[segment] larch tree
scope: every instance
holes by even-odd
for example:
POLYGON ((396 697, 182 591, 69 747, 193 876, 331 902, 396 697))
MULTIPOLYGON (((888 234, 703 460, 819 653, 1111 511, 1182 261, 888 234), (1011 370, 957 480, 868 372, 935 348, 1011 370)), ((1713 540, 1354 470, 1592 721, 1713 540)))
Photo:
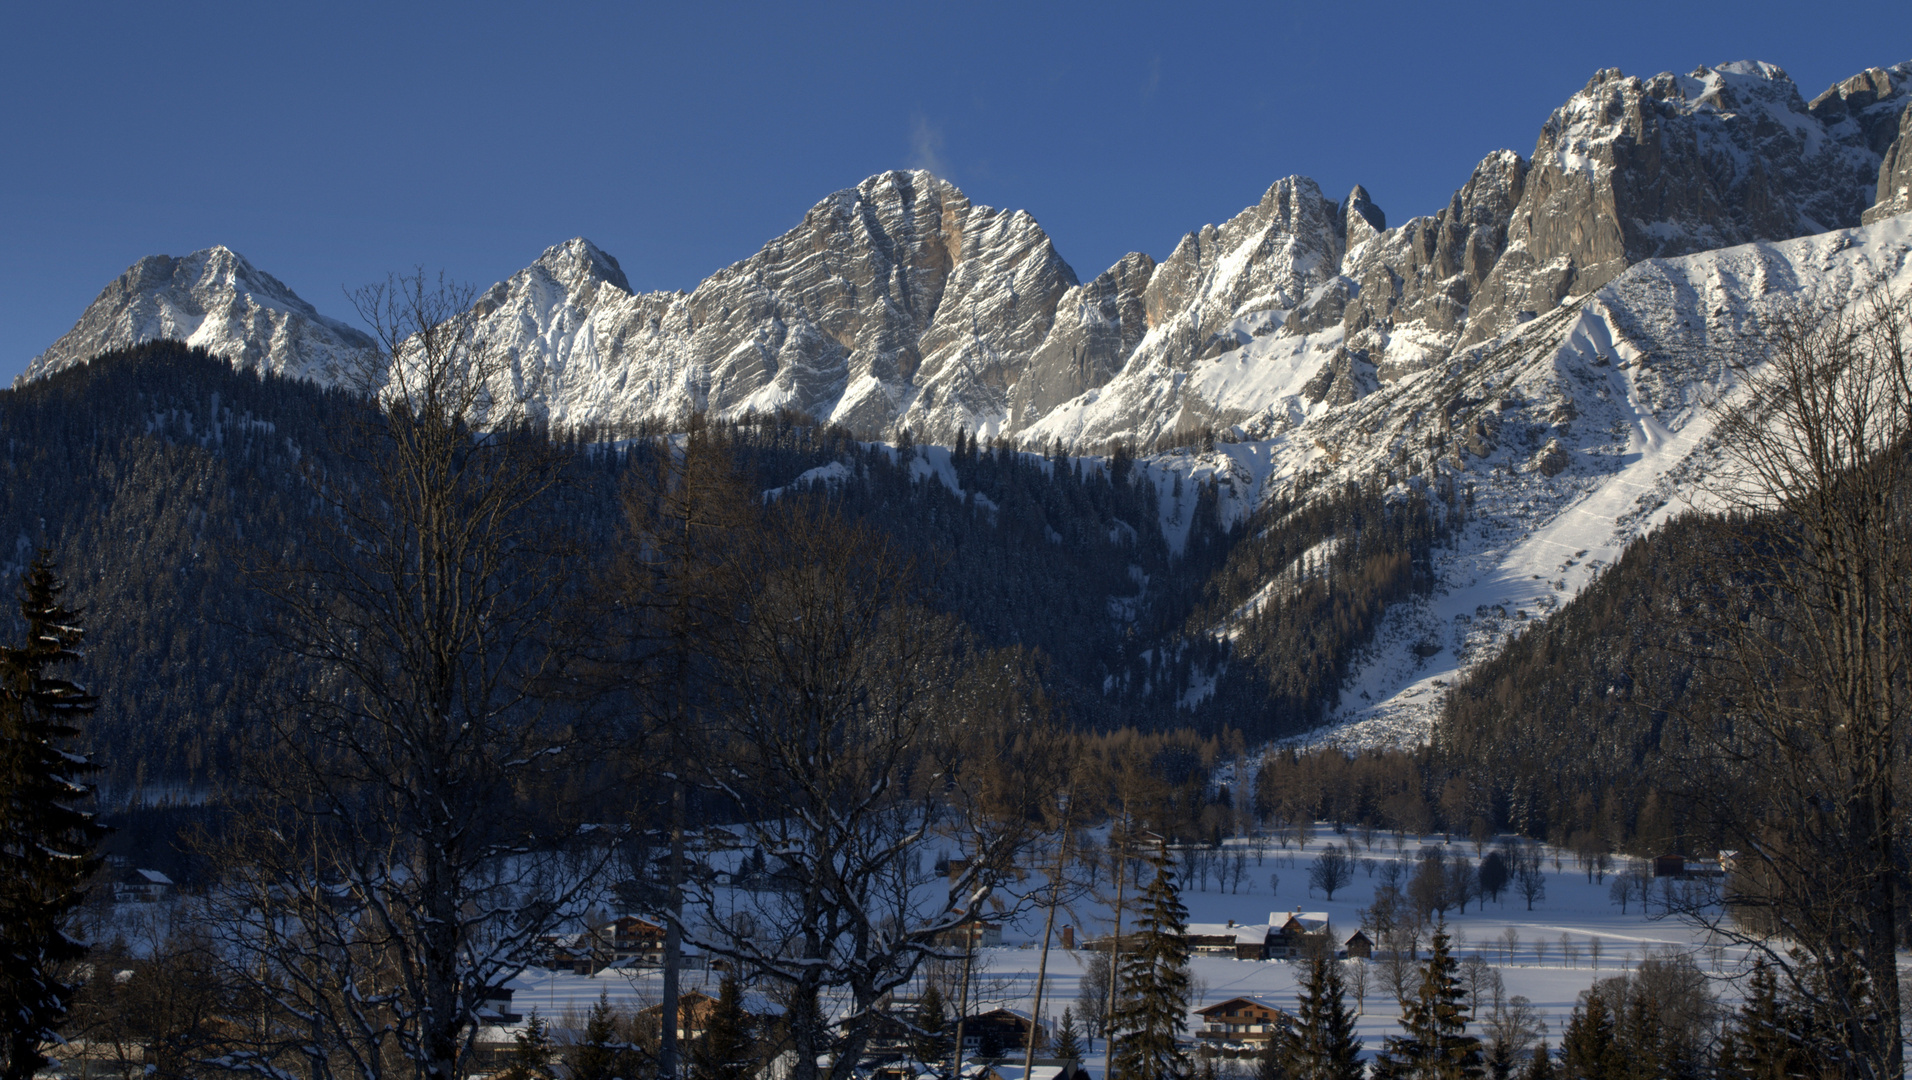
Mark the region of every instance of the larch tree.
POLYGON ((85 882, 99 864, 93 849, 105 831, 81 804, 93 794, 83 778, 97 768, 86 758, 69 749, 81 719, 96 707, 96 698, 82 686, 50 670, 82 659, 80 617, 59 602, 64 586, 47 551, 41 549, 23 578, 19 606, 25 627, 25 644, 0 648, 0 1023, 5 1080, 28 1080, 49 1061, 43 1050, 55 1041, 75 993, 62 969, 85 955, 87 946, 66 936, 67 919, 83 900, 85 882))

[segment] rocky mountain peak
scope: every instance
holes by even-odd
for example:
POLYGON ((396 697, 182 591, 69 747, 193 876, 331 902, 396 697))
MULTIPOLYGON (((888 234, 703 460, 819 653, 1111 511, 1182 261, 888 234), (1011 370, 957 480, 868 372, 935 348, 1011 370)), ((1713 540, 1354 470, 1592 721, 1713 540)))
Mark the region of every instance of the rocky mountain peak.
POLYGON ((1365 188, 1356 184, 1339 208, 1344 233, 1345 247, 1350 250, 1387 229, 1385 213, 1372 202, 1365 188))
POLYGON ((557 281, 572 289, 581 288, 588 280, 611 285, 627 293, 633 291, 617 260, 583 237, 578 237, 547 249, 532 265, 543 269, 557 281))
POLYGON ((227 247, 215 246, 183 256, 156 255, 142 258, 105 288, 82 315, 75 327, 31 362, 16 384, 82 363, 103 352, 159 339, 179 339, 224 357, 236 366, 323 380, 339 378, 363 351, 375 347, 370 337, 355 328, 322 315, 288 287, 227 247))
POLYGON ((1816 119, 1837 135, 1857 134, 1872 152, 1883 155, 1899 135, 1898 119, 1907 105, 1907 97, 1912 88, 1912 60, 1887 68, 1873 67, 1833 85, 1809 103, 1808 109, 1816 119))

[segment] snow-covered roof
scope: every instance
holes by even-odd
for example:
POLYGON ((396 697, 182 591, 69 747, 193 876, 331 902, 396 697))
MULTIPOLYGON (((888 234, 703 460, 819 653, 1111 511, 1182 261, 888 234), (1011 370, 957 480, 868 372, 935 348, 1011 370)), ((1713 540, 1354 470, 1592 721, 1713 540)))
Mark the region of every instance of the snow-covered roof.
POLYGON ((147 883, 155 885, 170 886, 174 884, 170 878, 159 871, 144 869, 135 870, 136 875, 147 883))
POLYGON ((1237 943, 1259 945, 1265 941, 1270 928, 1266 925, 1259 924, 1221 923, 1189 923, 1186 927, 1187 936, 1215 937, 1220 936, 1232 937, 1237 943))
MULTIPOLYGON (((981 1076, 985 1071, 992 1071, 1003 1080, 1023 1080, 1023 1069, 1021 1065, 967 1065, 962 1072, 965 1077, 981 1076)), ((1029 1070, 1029 1080, 1055 1080, 1064 1075, 1065 1070, 1062 1066, 1050 1065, 1037 1065, 1029 1070)))
POLYGON ((1288 913, 1276 912, 1271 913, 1270 920, 1271 925, 1284 928, 1292 921, 1304 932, 1317 932, 1327 929, 1331 920, 1328 912, 1302 912, 1297 910, 1288 913))

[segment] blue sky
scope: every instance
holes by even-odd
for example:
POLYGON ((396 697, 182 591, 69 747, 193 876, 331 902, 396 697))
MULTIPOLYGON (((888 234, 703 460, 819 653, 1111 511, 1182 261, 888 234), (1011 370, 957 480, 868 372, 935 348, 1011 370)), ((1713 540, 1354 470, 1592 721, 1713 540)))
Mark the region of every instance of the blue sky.
POLYGON ((0 377, 8 380, 69 327, 103 286, 140 256, 227 244, 333 316, 348 315, 341 291, 419 264, 485 286, 530 263, 546 246, 583 234, 617 257, 636 288, 687 288, 793 225, 822 196, 889 167, 932 167, 981 203, 1029 210, 1084 279, 1135 249, 1164 257, 1184 232, 1232 216, 1282 175, 1309 174, 1335 199, 1360 182, 1395 222, 1438 209, 1483 155, 1505 146, 1528 154, 1545 116, 1603 66, 1643 75, 1750 57, 1786 67, 1808 98, 1858 69, 1912 59, 1912 5, 1585 3, 1044 4, 1021 3, 623 4, 12 4, 0 59, 0 377))

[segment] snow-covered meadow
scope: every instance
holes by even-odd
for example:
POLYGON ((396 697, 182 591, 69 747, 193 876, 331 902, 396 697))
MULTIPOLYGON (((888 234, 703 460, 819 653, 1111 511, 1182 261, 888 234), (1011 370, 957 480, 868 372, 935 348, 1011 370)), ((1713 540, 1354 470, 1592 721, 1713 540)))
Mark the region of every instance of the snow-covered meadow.
MULTIPOLYGON (((1546 1038, 1555 1046, 1580 993, 1598 979, 1619 974, 1650 955, 1686 952, 1713 981, 1713 992, 1727 1006, 1738 1002, 1740 976, 1750 962, 1744 949, 1710 941, 1704 931, 1674 918, 1659 917, 1632 899, 1624 911, 1609 895, 1615 875, 1635 868, 1649 874, 1651 869, 1623 857, 1592 881, 1570 853, 1541 848, 1546 893, 1531 906, 1511 887, 1499 899, 1445 915, 1459 959, 1478 955, 1499 974, 1507 996, 1524 995, 1548 1026, 1546 1038)), ((1305 843, 1235 838, 1224 843, 1225 858, 1243 857, 1244 873, 1224 890, 1211 875, 1182 883, 1190 924, 1262 924, 1296 910, 1329 914, 1337 944, 1360 927, 1360 909, 1371 905, 1384 863, 1402 860, 1409 875, 1424 846, 1443 846, 1449 854, 1478 862, 1480 852, 1470 840, 1335 830, 1320 822, 1305 843), (1355 868, 1352 882, 1329 900, 1308 886, 1310 864, 1330 844, 1351 846, 1355 868)), ((646 1007, 659 1001, 662 977, 655 971, 606 970, 590 976, 532 968, 512 980, 515 1010, 555 1017, 586 1011, 602 994, 626 1007, 646 1007)), ((1031 905, 1017 917, 1004 919, 1002 945, 978 950, 971 1012, 1004 1007, 1027 1013, 1032 1008, 1044 911, 1031 905)), ((1188 1023, 1191 1040, 1202 1025, 1193 1010, 1241 995, 1291 1010, 1306 966, 1281 960, 1258 961, 1199 954, 1190 960, 1195 992, 1188 1023)), ((1109 932, 1108 908, 1084 897, 1056 915, 1057 941, 1048 958, 1042 1012, 1051 1025, 1076 1002, 1083 970, 1093 953, 1060 948, 1061 927, 1071 926, 1077 945, 1109 932)), ((1378 1050, 1387 1036, 1399 1033, 1400 1009, 1375 969, 1357 1027, 1368 1053, 1378 1050)), ((714 990, 714 976, 696 970, 685 974, 685 987, 714 990)), ((1104 1042, 1094 1039, 1085 1064, 1099 1075, 1104 1042)), ((1043 889, 1041 875, 1032 873, 1016 890, 1032 897, 1043 889)))

